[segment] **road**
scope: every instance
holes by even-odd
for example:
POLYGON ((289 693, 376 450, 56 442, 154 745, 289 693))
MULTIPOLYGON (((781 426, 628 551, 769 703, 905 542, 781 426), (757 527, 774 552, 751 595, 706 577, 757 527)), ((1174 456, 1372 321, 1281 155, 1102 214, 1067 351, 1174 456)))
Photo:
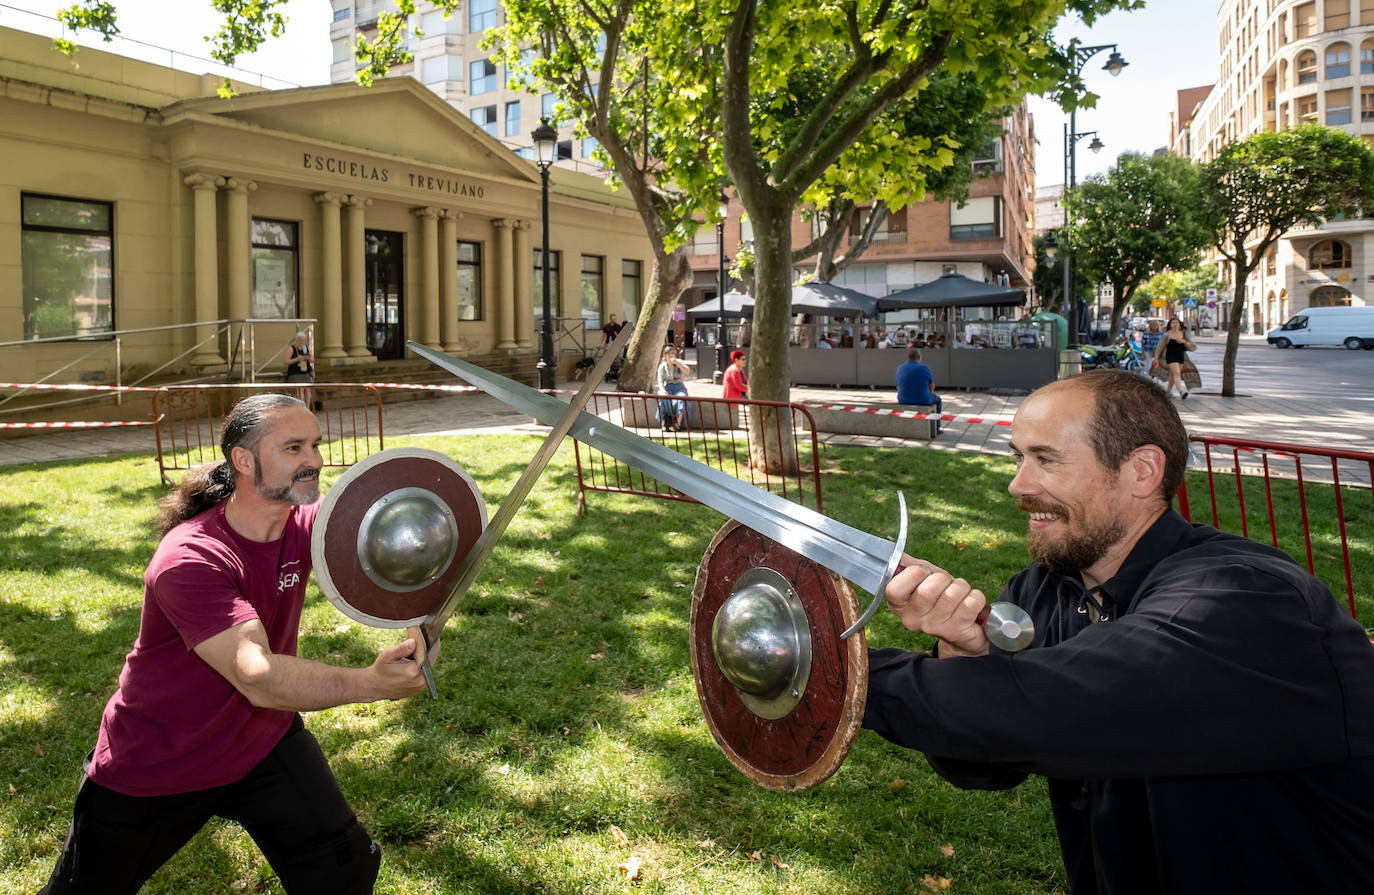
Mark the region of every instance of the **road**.
MULTIPOLYGON (((1292 400, 1296 409, 1307 399, 1333 403, 1346 410, 1369 412, 1374 423, 1374 351, 1351 351, 1339 346, 1280 350, 1264 342, 1263 337, 1242 337, 1238 350, 1235 382, 1237 395, 1292 400)), ((1214 337, 1196 339, 1198 349, 1191 354, 1203 379, 1202 393, 1220 393, 1226 336, 1219 334, 1214 337)))

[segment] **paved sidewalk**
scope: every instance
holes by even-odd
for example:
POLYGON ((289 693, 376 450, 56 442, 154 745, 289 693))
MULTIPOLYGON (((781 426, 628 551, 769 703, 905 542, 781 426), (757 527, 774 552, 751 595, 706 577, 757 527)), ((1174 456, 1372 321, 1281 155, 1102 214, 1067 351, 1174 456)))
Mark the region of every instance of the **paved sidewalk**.
MULTIPOLYGON (((1374 420, 1368 412, 1310 399, 1295 407, 1291 401, 1252 397, 1223 398, 1204 387, 1177 404, 1189 432, 1374 452, 1374 420)), ((469 434, 490 431, 540 432, 546 429, 483 393, 459 393, 384 405, 385 433, 390 436, 417 434, 469 434)), ((140 427, 51 431, 24 437, 0 439, 0 465, 104 456, 156 449, 151 427, 140 427)), ((932 441, 820 433, 826 445, 904 445, 927 449, 1009 453, 1010 427, 957 420, 946 424, 943 432, 932 441)), ((1025 396, 963 391, 941 391, 945 414, 1010 420, 1025 396)), ((895 404, 895 389, 798 388, 791 389, 792 401, 805 404, 895 404)), ((687 382, 689 395, 719 397, 720 387, 704 379, 687 382)), ((1369 482, 1367 468, 1356 480, 1369 482)))

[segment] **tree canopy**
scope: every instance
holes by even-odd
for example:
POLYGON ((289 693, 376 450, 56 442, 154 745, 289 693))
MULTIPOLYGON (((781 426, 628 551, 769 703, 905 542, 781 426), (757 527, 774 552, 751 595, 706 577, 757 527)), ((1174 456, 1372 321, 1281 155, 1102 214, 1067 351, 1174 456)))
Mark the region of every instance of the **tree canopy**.
POLYGON ((1127 153, 1104 175, 1093 175, 1065 197, 1072 251, 1091 281, 1111 283, 1113 296, 1110 332, 1116 333, 1122 312, 1127 308, 1136 289, 1152 275, 1164 269, 1191 267, 1208 238, 1197 214, 1198 173, 1188 160, 1168 152, 1150 156, 1127 153))
POLYGON ((1314 122, 1287 131, 1259 133, 1224 145, 1213 160, 1201 166, 1201 219, 1212 245, 1230 262, 1234 289, 1223 370, 1222 395, 1234 396, 1235 362, 1241 324, 1247 309, 1246 290, 1249 276, 1270 249, 1287 231, 1301 226, 1316 227, 1336 216, 1358 216, 1374 204, 1374 153, 1363 139, 1314 122))

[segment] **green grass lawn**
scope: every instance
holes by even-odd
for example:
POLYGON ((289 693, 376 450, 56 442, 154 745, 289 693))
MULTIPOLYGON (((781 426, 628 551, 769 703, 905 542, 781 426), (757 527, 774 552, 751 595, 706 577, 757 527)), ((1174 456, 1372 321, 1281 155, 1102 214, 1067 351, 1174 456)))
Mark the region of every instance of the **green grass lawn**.
MULTIPOLYGON (((596 493, 579 519, 571 446, 562 447, 448 625, 436 674, 441 698, 343 707, 307 716, 350 800, 384 851, 379 893, 809 893, 904 893, 936 890, 944 879, 962 893, 1051 893, 1064 884, 1042 782, 1003 793, 962 793, 935 777, 920 756, 861 732, 848 761, 828 782, 805 794, 781 795, 755 787, 720 755, 699 713, 690 670, 687 625, 695 568, 723 517, 701 506, 596 493), (638 883, 628 884, 620 867, 634 857, 643 862, 638 883)), ((143 569, 156 543, 150 526, 161 487, 150 455, 0 469, 0 579, 0 878, 0 893, 33 892, 45 881, 66 830, 81 765, 138 625, 143 569)), ((883 537, 895 535, 898 487, 910 505, 909 551, 951 568, 991 593, 1024 563, 1024 520, 1004 492, 1012 471, 1010 458, 897 448, 827 450, 824 482, 826 514, 883 537)), ((281 892, 248 836, 231 824, 212 824, 153 878, 146 893, 281 892)), ((540 443, 536 437, 495 435, 393 440, 444 450, 470 471, 493 511, 540 443)), ((302 625, 303 656, 361 666, 398 634, 367 628, 340 615, 312 586, 302 625)), ((1368 491, 1346 501, 1364 582, 1372 577, 1368 491)), ((873 645, 917 645, 892 617, 882 613, 868 632, 873 645)))

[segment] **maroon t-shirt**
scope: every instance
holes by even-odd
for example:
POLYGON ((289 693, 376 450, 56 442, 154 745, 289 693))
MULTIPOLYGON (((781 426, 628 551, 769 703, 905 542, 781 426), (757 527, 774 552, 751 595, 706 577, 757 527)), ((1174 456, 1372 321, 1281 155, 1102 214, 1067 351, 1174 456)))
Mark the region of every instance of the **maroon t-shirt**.
POLYGON ((264 543, 251 541, 234 532, 226 522, 223 502, 176 527, 162 539, 145 574, 145 594, 139 634, 120 675, 119 687, 106 706, 89 775, 98 784, 130 796, 156 796, 206 789, 239 780, 273 749, 292 721, 293 712, 256 708, 192 649, 218 633, 256 617, 263 623, 273 653, 295 655, 299 622, 311 566, 310 535, 319 502, 292 507, 281 539, 264 543))

